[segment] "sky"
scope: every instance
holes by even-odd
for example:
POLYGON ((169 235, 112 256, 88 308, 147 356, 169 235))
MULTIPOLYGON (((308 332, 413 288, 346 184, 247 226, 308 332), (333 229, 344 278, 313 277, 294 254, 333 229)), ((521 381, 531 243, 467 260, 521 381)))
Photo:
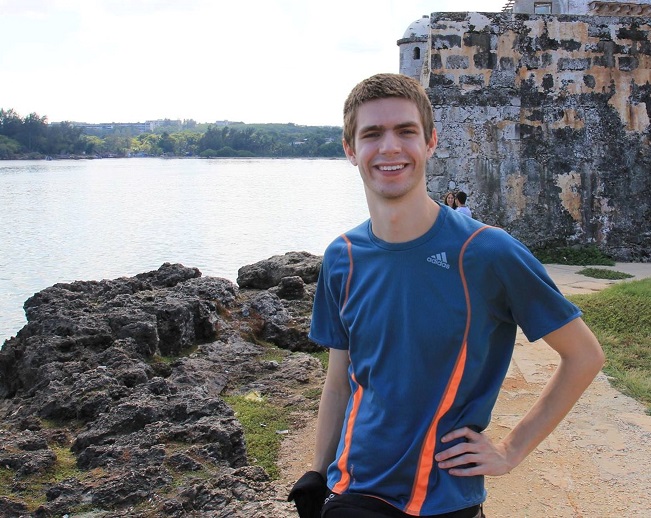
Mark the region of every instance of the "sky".
POLYGON ((499 12, 507 0, 246 0, 0 0, 0 109, 13 109, 22 117, 35 113, 51 122, 69 121, 93 123, 112 122, 141 122, 159 119, 192 119, 200 123, 226 120, 250 123, 286 123, 341 126, 343 101, 352 87, 364 78, 379 72, 399 72, 399 49, 396 43, 412 22, 433 12, 464 11, 499 12))

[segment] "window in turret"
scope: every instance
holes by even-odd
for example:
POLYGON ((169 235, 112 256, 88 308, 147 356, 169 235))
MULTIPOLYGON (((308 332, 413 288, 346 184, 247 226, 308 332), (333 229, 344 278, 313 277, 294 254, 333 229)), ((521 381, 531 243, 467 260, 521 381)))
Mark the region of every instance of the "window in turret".
POLYGON ((552 12, 552 3, 550 2, 534 2, 534 13, 537 14, 551 14, 552 12))
POLYGON ((415 47, 413 50, 413 59, 416 60, 420 60, 421 58, 421 52, 419 47, 415 47))

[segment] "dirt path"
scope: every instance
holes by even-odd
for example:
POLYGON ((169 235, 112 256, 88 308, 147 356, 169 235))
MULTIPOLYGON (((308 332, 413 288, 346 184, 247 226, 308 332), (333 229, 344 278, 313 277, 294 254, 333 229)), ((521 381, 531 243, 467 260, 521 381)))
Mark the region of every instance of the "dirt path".
MULTIPOLYGON (((488 494, 485 511, 489 518, 616 518, 651 518, 651 416, 647 415, 643 406, 612 388, 605 375, 600 374, 567 417, 547 439, 519 466, 506 476, 485 478, 488 494)), ((531 343, 519 332, 511 366, 493 414, 492 422, 487 432, 496 439, 506 434, 518 421, 537 397, 557 362, 557 355, 542 341, 531 343)), ((280 461, 282 478, 279 482, 279 495, 286 495, 295 480, 310 468, 314 439, 315 418, 309 418, 304 428, 295 431, 284 441, 280 461)), ((547 269, 564 294, 597 291, 614 282, 591 279, 576 274, 580 267, 551 265, 547 269)), ((613 269, 631 273, 638 279, 651 276, 651 264, 618 264, 613 269)))

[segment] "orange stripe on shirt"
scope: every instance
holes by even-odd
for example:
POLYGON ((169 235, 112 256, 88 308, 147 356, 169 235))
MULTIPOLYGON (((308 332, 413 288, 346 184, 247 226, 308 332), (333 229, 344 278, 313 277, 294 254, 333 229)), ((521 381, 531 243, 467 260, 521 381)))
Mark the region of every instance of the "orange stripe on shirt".
MULTIPOLYGON (((344 441, 344 447, 337 464, 341 477, 339 481, 333 488, 334 492, 341 493, 349 487, 351 478, 347 465, 353 433, 353 429, 363 394, 363 389, 356 381, 354 374, 350 375, 357 388, 353 397, 353 405, 350 413, 348 419, 344 441)), ((350 288, 353 272, 353 265, 352 244, 349 238, 344 234, 340 237, 346 242, 349 260, 349 271, 346 283, 344 301, 341 308, 340 313, 343 311, 347 304, 349 298, 350 288)))
POLYGON ((471 304, 463 264, 463 256, 468 245, 479 233, 490 227, 486 226, 475 231, 466 241, 461 249, 459 257, 459 270, 465 296, 467 312, 466 324, 462 344, 449 380, 433 419, 426 434, 419 459, 414 483, 410 499, 405 509, 406 514, 419 515, 426 497, 431 473, 434 466, 434 456, 438 426, 442 417, 449 411, 456 397, 464 372, 467 355, 467 341, 471 320, 471 304))
POLYGON ((345 292, 345 296, 344 301, 340 310, 340 313, 342 313, 347 304, 349 296, 350 290, 350 286, 352 278, 353 272, 353 264, 354 264, 352 252, 352 244, 348 237, 344 233, 341 236, 345 243, 346 241, 349 260, 349 272, 348 277, 346 283, 345 292))
POLYGON ((363 394, 363 388, 358 384, 354 374, 351 374, 352 379, 357 387, 353 397, 353 404, 348 419, 344 440, 344 447, 337 463, 337 466, 341 474, 341 479, 332 487, 332 492, 340 494, 347 490, 350 484, 351 479, 351 475, 348 469, 348 458, 352 441, 354 424, 357 417, 363 394))

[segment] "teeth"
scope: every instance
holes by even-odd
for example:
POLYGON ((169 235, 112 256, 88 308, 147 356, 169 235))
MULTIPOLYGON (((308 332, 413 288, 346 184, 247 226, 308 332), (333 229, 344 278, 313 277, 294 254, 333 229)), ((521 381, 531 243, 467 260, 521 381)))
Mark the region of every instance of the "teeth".
POLYGON ((399 170, 404 168, 404 165, 397 165, 393 166, 379 166, 379 169, 383 171, 394 171, 399 170))

